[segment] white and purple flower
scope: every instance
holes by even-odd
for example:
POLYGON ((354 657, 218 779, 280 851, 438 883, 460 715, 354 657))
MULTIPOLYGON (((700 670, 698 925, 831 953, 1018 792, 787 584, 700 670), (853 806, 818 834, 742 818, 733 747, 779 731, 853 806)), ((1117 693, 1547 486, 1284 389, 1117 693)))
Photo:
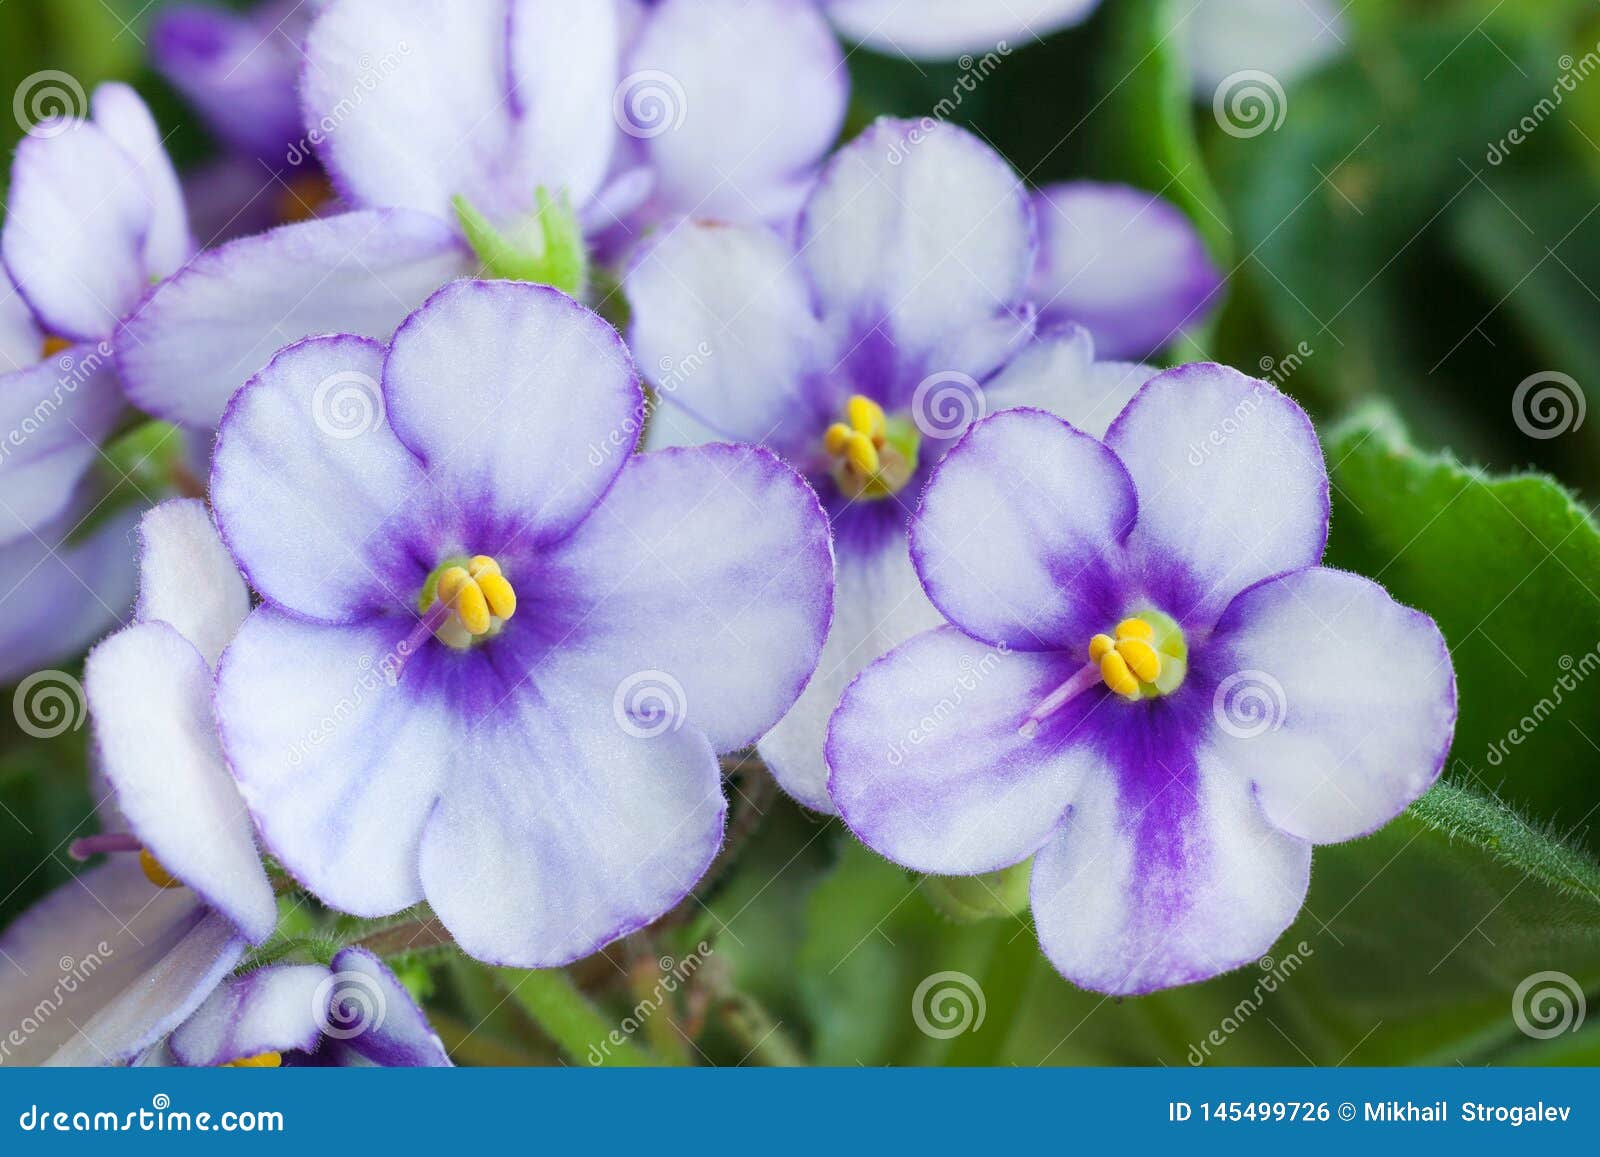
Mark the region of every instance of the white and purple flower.
POLYGON ((330 964, 291 964, 267 966, 223 983, 165 1042, 165 1046, 141 1063, 171 1063, 191 1067, 299 1067, 314 1066, 447 1067, 451 1065, 443 1046, 408 991, 378 957, 360 947, 347 947, 334 955, 330 964))
POLYGON ((219 540, 202 502, 168 502, 148 512, 141 523, 140 596, 136 622, 96 647, 86 665, 85 686, 106 795, 98 810, 103 832, 74 842, 74 857, 107 856, 107 860, 62 886, 18 919, 0 939, 6 982, 0 988, 0 1022, 32 1026, 13 1058, 27 1063, 108 1064, 129 1062, 188 1017, 241 959, 248 945, 268 939, 277 921, 273 892, 257 854, 249 815, 222 759, 212 709, 212 665, 249 610, 249 593, 219 540))
MULTIPOLYGON (((907 555, 905 525, 930 469, 976 418, 1006 406, 1072 407, 1081 419, 1108 423, 1153 371, 1137 364, 1094 362, 1095 343, 1081 326, 1058 324, 1040 336, 1029 297, 1036 271, 1033 200, 1006 162, 963 129, 884 119, 838 153, 804 206, 796 245, 772 231, 705 224, 680 227, 639 257, 623 283, 634 309, 631 342, 643 364, 659 367, 656 386, 663 401, 652 437, 678 441, 730 438, 770 446, 808 476, 832 517, 838 560, 838 611, 818 674, 793 712, 759 744, 762 755, 786 790, 811 808, 831 811, 822 752, 827 719, 850 677, 889 648, 940 621, 916 579, 907 555)), ((1149 272, 1162 287, 1172 279, 1159 261, 1124 270, 1108 257, 1099 262, 1101 277, 1123 276, 1130 291, 1149 272)), ((1129 314, 1150 308, 1133 292, 1117 299, 1129 314)))
POLYGON ((977 424, 934 474, 912 528, 912 555, 923 586, 950 624, 916 637, 869 667, 846 691, 828 734, 829 789, 849 827, 874 850, 919 871, 948 875, 982 874, 1032 859, 1031 904, 1043 951, 1069 981, 1103 993, 1137 994, 1208 978, 1260 956, 1297 915, 1307 889, 1312 844, 1345 841, 1378 829, 1422 794, 1438 777, 1452 739, 1458 701, 1449 651, 1431 618, 1397 604, 1373 581, 1320 566, 1328 531, 1328 480, 1317 438, 1303 411, 1271 386, 1215 365, 1191 365, 1148 382, 1100 439, 1039 410, 1006 411, 977 424))
POLYGON ((826 633, 833 586, 827 521, 805 481, 763 449, 723 445, 634 456, 594 452, 637 418, 643 398, 630 356, 608 324, 556 290, 511 282, 460 282, 443 289, 401 326, 389 348, 352 335, 314 338, 284 350, 229 404, 214 460, 211 492, 224 538, 266 605, 254 612, 221 662, 217 696, 225 751, 269 849, 286 868, 332 906, 359 916, 386 916, 426 899, 466 952, 488 961, 532 967, 568 963, 653 920, 689 894, 721 843, 725 808, 716 753, 749 745, 783 714, 808 681, 826 633), (365 389, 371 421, 354 430, 324 420, 338 389, 365 389))

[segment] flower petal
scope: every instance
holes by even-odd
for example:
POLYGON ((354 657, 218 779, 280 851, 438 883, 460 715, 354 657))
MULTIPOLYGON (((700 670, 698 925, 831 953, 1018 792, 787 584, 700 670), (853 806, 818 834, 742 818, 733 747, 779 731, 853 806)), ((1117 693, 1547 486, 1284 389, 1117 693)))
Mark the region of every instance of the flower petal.
POLYGON ((183 191, 177 173, 167 153, 161 133, 148 107, 132 88, 122 83, 107 83, 95 90, 92 103, 94 120, 133 162, 149 205, 149 222, 142 249, 142 268, 147 279, 164 278, 179 268, 195 251, 196 244, 189 227, 183 191))
POLYGON ((157 13, 150 32, 150 48, 153 66, 193 105, 214 135, 233 152, 283 165, 286 151, 302 132, 297 86, 301 58, 299 46, 311 7, 290 0, 290 4, 276 3, 250 18, 205 4, 177 3, 157 13))
POLYGON ((1107 762, 1101 773, 1084 775, 1059 834, 1034 857, 1031 884, 1032 908, 1043 952, 1063 975, 1077 986, 1112 995, 1140 994, 1206 979, 1240 966, 1264 954, 1299 911, 1309 882, 1310 845, 1279 832, 1267 822, 1248 783, 1217 768, 1195 765, 1190 750, 1155 735, 1156 757, 1136 739, 1101 743, 1107 762))
POLYGON ((1106 440, 1128 469, 1139 495, 1139 520, 1128 540, 1129 559, 1156 605, 1190 626, 1208 627, 1237 592, 1270 575, 1318 564, 1326 547, 1330 492, 1320 444, 1306 413, 1273 386, 1217 365, 1195 364, 1164 373, 1146 385, 1112 425, 1106 440))
POLYGON ((309 339, 284 350, 238 393, 223 421, 213 459, 212 498, 221 534, 254 588, 269 600, 304 617, 330 622, 352 622, 378 610, 394 611, 413 604, 435 562, 432 512, 437 503, 419 464, 386 423, 381 382, 384 350, 366 339, 339 336, 309 339))
POLYGON ((658 176, 657 198, 667 212, 730 221, 775 221, 789 185, 821 163, 840 133, 848 100, 849 74, 832 29, 812 5, 783 0, 664 0, 653 8, 624 66, 629 74, 617 96, 618 122, 625 134, 638 139, 658 176))
POLYGON ((1042 410, 1009 410, 979 422, 936 468, 911 527, 911 556, 928 595, 949 620, 975 636, 1025 651, 1068 651, 1086 661, 1089 639, 1116 623, 1129 610, 1123 603, 1123 544, 1140 512, 1132 480, 1106 446, 1042 410))
POLYGON ((28 305, 2 268, 0 268, 0 376, 34 368, 40 362, 44 338, 28 305))
POLYGON ((633 694, 664 696, 673 727, 688 723, 706 734, 715 749, 726 753, 751 744, 779 720, 800 694, 816 666, 832 612, 833 562, 827 517, 806 482, 768 451, 749 446, 712 445, 696 449, 660 451, 632 458, 607 496, 571 537, 557 547, 533 581, 538 601, 526 609, 562 639, 547 665, 621 704, 633 694))
POLYGON ((1243 71, 1266 72, 1284 86, 1345 49, 1348 24, 1345 7, 1330 0, 1300 0, 1286 4, 1278 0, 1195 0, 1185 15, 1183 32, 1188 38, 1196 93, 1208 102, 1230 76, 1243 71))
POLYGON ((26 1035, 26 1040, 6 1054, 7 1064, 110 1065, 130 1061, 188 1017, 242 957, 247 946, 226 919, 208 912, 192 891, 154 889, 132 858, 123 856, 89 870, 54 891, 12 923, 0 940, 0 1022, 26 1035))
POLYGON ((566 0, 511 0, 509 21, 511 82, 508 98, 517 121, 515 137, 528 188, 539 185, 565 194, 576 209, 587 205, 601 189, 610 167, 615 137, 612 103, 617 83, 620 30, 615 5, 609 0, 574 5, 566 0))
POLYGON ((827 745, 830 796, 854 834, 876 851, 914 870, 953 875, 976 874, 1015 865, 1038 849, 1058 825, 1077 781, 1097 764, 1092 755, 1074 746, 1024 738, 1019 731, 1030 710, 1081 667, 1057 655, 1026 654, 982 643, 948 626, 917 635, 868 667, 847 689, 830 724, 827 745))
POLYGON ((48 123, 23 139, 16 150, 0 249, 7 270, 46 328, 60 337, 86 341, 110 336, 120 319, 137 303, 147 284, 143 250, 151 229, 152 209, 139 168, 104 129, 86 120, 48 123))
POLYGON ((417 863, 421 831, 462 739, 453 705, 425 692, 433 676, 426 660, 439 657, 436 643, 412 656, 402 648, 411 624, 401 619, 334 628, 296 621, 268 607, 252 614, 223 658, 218 674, 217 705, 223 747, 267 849, 318 896, 343 911, 366 917, 388 916, 422 899, 417 863), (404 676, 395 687, 388 680, 404 660, 404 676))
POLYGON ((467 733, 422 840, 421 870, 428 901, 465 952, 483 961, 521 967, 556 967, 580 958, 658 918, 682 900, 708 868, 721 842, 726 808, 717 761, 704 735, 692 726, 660 731, 620 723, 603 697, 553 682, 519 682, 467 733))
POLYGON ((165 622, 146 622, 127 627, 96 647, 86 662, 85 685, 103 772, 117 794, 117 805, 140 840, 167 871, 223 913, 255 944, 270 938, 278 919, 273 893, 256 850, 250 818, 221 754, 212 709, 213 682, 209 666, 191 643, 165 622))
POLYGON ((222 542, 203 501, 195 499, 167 501, 147 512, 141 521, 140 586, 137 619, 167 622, 200 653, 212 668, 250 611, 250 592, 222 542))
POLYGON ((352 213, 290 225, 204 252, 174 277, 160 285, 118 333, 118 362, 130 397, 144 409, 174 422, 207 428, 216 426, 230 397, 282 347, 312 334, 349 333, 386 341, 396 326, 436 288, 473 267, 455 232, 441 219, 406 211, 352 213))
POLYGON ((835 414, 822 408, 823 398, 812 382, 819 375, 826 346, 822 328, 812 313, 808 289, 791 247, 767 229, 687 223, 679 225, 635 260, 623 283, 632 311, 630 343, 669 411, 679 409, 730 439, 768 444, 798 462, 805 462, 835 414))
POLYGON ((1379 585, 1351 574, 1315 567, 1263 582, 1235 598, 1218 624, 1212 648, 1204 659, 1219 684, 1213 704, 1217 727, 1210 736, 1210 758, 1253 784, 1268 819, 1283 831, 1314 843, 1338 842, 1367 834, 1395 817, 1435 783, 1451 744, 1458 707, 1450 652, 1431 618, 1397 604, 1379 585))
POLYGON ((1196 228, 1177 207, 1160 197, 1128 186, 1082 182, 1049 186, 1034 196, 1040 236, 1039 260, 1031 284, 1031 295, 1046 322, 1074 321, 1092 331, 1099 356, 1108 359, 1141 358, 1159 352, 1189 328, 1199 325, 1216 302, 1223 280, 1196 228))
POLYGON ((597 315, 553 289, 524 283, 463 281, 440 290, 398 329, 385 364, 383 382, 391 422, 400 439, 420 457, 431 480, 480 520, 501 520, 532 545, 559 539, 588 513, 622 468, 622 455, 595 454, 619 430, 636 423, 644 400, 632 359, 617 333, 597 315))
POLYGON ((331 1054, 355 1053, 363 1062, 388 1067, 450 1067, 450 1061, 439 1038, 407 990, 376 955, 357 947, 346 947, 332 958, 335 982, 329 995, 327 1017, 330 1038, 323 1047, 331 1054))
POLYGON ((124 622, 133 604, 136 590, 135 553, 132 542, 138 511, 129 510, 116 513, 75 541, 70 540, 85 509, 81 501, 61 520, 0 548, 0 601, 6 608, 0 623, 0 685, 9 684, 20 677, 72 659, 108 630, 124 622))
POLYGON ((1094 361, 1094 343, 1087 330, 1071 323, 1030 343, 982 387, 989 412, 1021 407, 1047 410, 1092 437, 1103 439, 1111 423, 1143 385, 1161 371, 1138 363, 1094 361))
MULTIPOLYGON (((861 334, 878 329, 892 342, 902 363, 916 364, 985 320, 1013 312, 1022 302, 1033 259, 1033 215, 1019 178, 1002 158, 969 133, 942 123, 930 128, 916 122, 882 119, 834 156, 805 207, 800 228, 802 254, 828 323, 842 350, 853 347, 861 334)), ((940 364, 925 366, 927 372, 966 368, 940 364)))
POLYGON ((1007 55, 1015 46, 1010 41, 1029 42, 1081 21, 1096 7, 1100 0, 1001 0, 975 4, 970 0, 823 0, 836 25, 848 37, 872 47, 921 59, 949 59, 961 53, 997 50, 1007 55))
POLYGON ((28 536, 64 515, 76 497, 81 479, 100 458, 100 443, 114 431, 126 409, 110 358, 91 346, 76 346, 23 372, 0 374, 0 545, 28 536))
POLYGON ((524 208, 532 205, 535 181, 525 172, 517 142, 518 126, 510 95, 508 32, 511 7, 507 0, 461 0, 446 7, 427 0, 340 0, 321 11, 306 36, 302 94, 307 123, 322 130, 315 141, 319 156, 343 196, 354 205, 373 208, 404 207, 452 220, 451 197, 460 194, 493 218, 515 207, 501 202, 514 186, 524 208))
POLYGON ((900 519, 886 512, 853 510, 836 524, 835 615, 814 675, 794 707, 757 743, 758 752, 782 788, 806 807, 829 814, 836 810, 827 792, 828 770, 824 755, 829 720, 847 686, 863 668, 896 645, 943 622, 943 617, 928 601, 910 563, 900 519))
POLYGON ((268 966, 222 984, 172 1035, 169 1042, 175 1058, 182 1065, 193 1067, 216 1067, 271 1052, 313 1052, 321 1041, 322 1008, 318 999, 327 993, 331 971, 320 964, 268 966))

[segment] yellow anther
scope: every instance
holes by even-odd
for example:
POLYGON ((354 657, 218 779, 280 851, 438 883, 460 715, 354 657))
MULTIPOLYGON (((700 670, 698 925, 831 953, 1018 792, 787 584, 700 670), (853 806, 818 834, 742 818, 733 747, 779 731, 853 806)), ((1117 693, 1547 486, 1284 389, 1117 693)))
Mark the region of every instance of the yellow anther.
POLYGON ((854 433, 850 428, 842 423, 834 423, 827 428, 824 437, 824 446, 827 452, 832 458, 844 458, 854 433))
POLYGON ((48 359, 71 348, 72 342, 57 336, 46 336, 43 342, 41 359, 48 359))
POLYGON ((472 637, 484 636, 494 627, 496 619, 505 620, 514 614, 517 602, 514 588, 504 576, 498 563, 492 557, 480 555, 470 559, 465 566, 457 565, 448 566, 438 574, 435 597, 451 609, 462 630, 472 637))
POLYGON ((141 849, 139 859, 140 867, 148 881, 158 888, 167 889, 182 887, 181 882, 175 877, 146 849, 141 849))
POLYGON ((1106 685, 1115 693, 1128 698, 1137 698, 1139 694, 1139 683, 1121 654, 1116 651, 1110 651, 1103 655, 1099 661, 1101 676, 1106 685))
POLYGON ((869 437, 859 432, 852 432, 846 448, 845 456, 851 465, 862 474, 868 476, 877 475, 881 466, 881 460, 877 448, 869 437))
POLYGON ((1131 637, 1123 637, 1116 643, 1116 650, 1136 676, 1145 683, 1154 683, 1161 673, 1162 664, 1159 655, 1153 646, 1143 638, 1131 637))
POLYGON ((221 1067, 260 1068, 276 1068, 282 1066, 282 1058, 279 1052, 267 1052, 255 1056, 243 1058, 229 1062, 221 1067))
POLYGON ((1154 637, 1154 628, 1142 618, 1131 617, 1122 621, 1116 628, 1116 635, 1119 640, 1128 639, 1139 639, 1148 640, 1154 637))
POLYGON ((884 437, 886 430, 886 416, 882 407, 870 399, 858 394, 851 397, 848 402, 846 412, 851 428, 876 442, 884 437))
POLYGON ((1115 644, 1112 638, 1104 634, 1097 634, 1091 640, 1089 647, 1089 657, 1091 662, 1099 663, 1105 655, 1115 650, 1115 644))

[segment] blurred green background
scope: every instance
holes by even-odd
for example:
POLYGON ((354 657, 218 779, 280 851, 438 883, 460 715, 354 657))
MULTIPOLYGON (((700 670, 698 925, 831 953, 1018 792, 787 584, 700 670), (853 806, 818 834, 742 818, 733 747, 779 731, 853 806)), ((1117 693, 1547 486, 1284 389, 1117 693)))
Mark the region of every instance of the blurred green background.
MULTIPOLYGON (((1520 1029, 1512 1002, 1526 977, 1555 970, 1600 1002, 1600 836, 1600 679, 1589 685, 1581 658, 1600 649, 1600 540, 1588 508, 1600 488, 1600 415, 1532 437, 1513 409, 1518 386, 1536 374, 1564 374, 1588 405, 1600 390, 1600 72, 1562 90, 1560 106, 1498 165, 1489 151, 1600 46, 1600 6, 1592 0, 1353 0, 1348 48, 1331 64, 1289 85, 1283 125, 1247 140, 1227 134, 1189 82, 1183 37, 1170 36, 1171 0, 1107 0, 1089 24, 1013 54, 958 112, 1035 183, 1084 178, 1130 181, 1175 200, 1197 221, 1230 279, 1225 308, 1172 359, 1208 358, 1257 372, 1274 367, 1323 428, 1336 492, 1331 562, 1373 576, 1441 622, 1456 658, 1463 713, 1445 784, 1378 836, 1317 852, 1307 908, 1268 961, 1203 985, 1145 998, 1114 1001, 1071 989, 1041 959, 1025 916, 958 923, 929 902, 927 885, 854 846, 840 828, 770 797, 735 798, 735 822, 750 829, 741 854, 689 919, 655 937, 648 955, 715 944, 710 983, 747 1030, 776 1028, 755 1059, 837 1063, 1171 1064, 1600 1063, 1600 1021, 1543 1039, 1520 1029), (938 972, 962 972, 984 995, 983 1023, 950 1038, 927 1034, 908 1013, 919 987, 938 972)), ((117 0, 0 0, 0 87, 11 93, 33 72, 59 67, 89 87, 107 77, 131 78, 151 101, 180 163, 206 156, 206 135, 144 65, 142 35, 155 6, 117 0)), ((0 802, 15 822, 0 846, 8 919, 71 870, 58 848, 86 810, 82 741, 31 742, 0 721, 0 802)), ((960 65, 919 65, 855 52, 852 132, 880 113, 923 116, 954 88, 960 65)), ((491 1014, 478 1041, 478 1059, 553 1059, 554 1050, 510 1009, 491 1014)), ((428 973, 413 974, 443 1024, 472 1021, 489 1000, 469 975, 428 973)), ((625 1011, 643 981, 617 982, 614 968, 573 972, 602 1004, 625 1011)), ((737 1062, 746 1049, 731 1028, 705 1044, 712 1059, 737 1062)), ((8 151, 18 127, 9 116, 0 125, 8 151)))

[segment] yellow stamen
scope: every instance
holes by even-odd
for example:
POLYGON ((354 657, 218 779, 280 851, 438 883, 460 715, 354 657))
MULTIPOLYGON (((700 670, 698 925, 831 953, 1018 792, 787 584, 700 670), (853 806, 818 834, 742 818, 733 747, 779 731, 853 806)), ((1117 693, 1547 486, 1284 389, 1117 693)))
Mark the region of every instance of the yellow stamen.
POLYGON ((516 609, 517 600, 514 588, 504 576, 499 564, 492 557, 480 555, 469 560, 465 566, 455 565, 447 567, 439 574, 436 587, 436 599, 450 608, 461 628, 473 638, 487 634, 501 621, 511 618, 516 609))
POLYGON ((846 447, 846 457, 850 464, 863 474, 870 477, 878 473, 881 466, 881 459, 877 448, 869 437, 859 432, 852 432, 846 447))
POLYGON ((146 849, 141 849, 139 859, 141 869, 149 882, 161 889, 170 889, 182 886, 181 882, 175 877, 146 849))
POLYGON ((1112 651, 1104 654, 1099 661, 1101 676, 1108 687, 1115 693, 1131 699, 1139 697, 1139 682, 1130 670, 1127 663, 1119 652, 1112 651))
POLYGON ((1154 627, 1143 619, 1136 617, 1131 617, 1120 622, 1116 629, 1116 635, 1118 639, 1139 639, 1148 640, 1154 637, 1154 627))
POLYGON ((1111 637, 1104 634, 1097 634, 1091 640, 1089 648, 1089 655, 1090 661, 1098 664, 1105 655, 1115 649, 1115 642, 1111 637))
POLYGON ((41 358, 46 360, 71 348, 72 343, 60 337, 51 335, 46 337, 43 342, 41 358))
POLYGON ((1153 645, 1141 638, 1124 638, 1117 641, 1116 650, 1136 676, 1145 683, 1154 683, 1161 673, 1161 660, 1153 645))
POLYGON ((854 432, 847 426, 841 423, 834 423, 827 428, 824 437, 824 447, 831 458, 844 458, 854 432))
POLYGON ((886 432, 886 416, 881 406, 862 395, 854 395, 848 400, 846 412, 851 427, 875 442, 881 442, 886 432))
POLYGON ((259 1055, 235 1060, 221 1067, 260 1068, 276 1068, 282 1066, 282 1058, 279 1052, 268 1052, 259 1055))

